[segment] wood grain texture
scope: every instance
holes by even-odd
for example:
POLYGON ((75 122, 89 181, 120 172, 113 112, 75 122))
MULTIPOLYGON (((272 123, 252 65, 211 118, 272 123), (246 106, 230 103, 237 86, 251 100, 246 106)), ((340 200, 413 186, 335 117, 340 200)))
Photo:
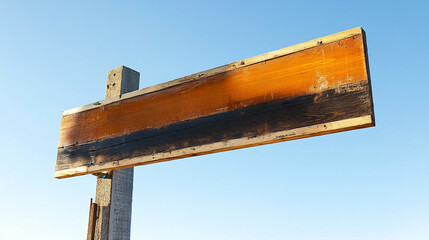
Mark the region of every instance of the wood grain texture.
POLYGON ((132 209, 133 187, 134 167, 123 169, 119 169, 112 171, 112 190, 110 214, 109 233, 109 239, 122 240, 129 240, 131 235, 131 221, 132 209))
POLYGON ((368 69, 364 33, 353 31, 354 35, 344 34, 344 38, 326 43, 321 40, 314 46, 242 67, 189 81, 153 92, 149 92, 81 111, 67 112, 62 119, 56 171, 56 177, 60 178, 84 174, 105 169, 116 169, 191 156, 252 146, 365 127, 374 126, 373 108, 368 69), (310 129, 300 135, 282 136, 280 133, 306 127, 310 129), (310 127, 325 125, 329 123, 338 123, 335 127, 323 129, 310 127), (346 121, 353 118, 357 121, 346 121))

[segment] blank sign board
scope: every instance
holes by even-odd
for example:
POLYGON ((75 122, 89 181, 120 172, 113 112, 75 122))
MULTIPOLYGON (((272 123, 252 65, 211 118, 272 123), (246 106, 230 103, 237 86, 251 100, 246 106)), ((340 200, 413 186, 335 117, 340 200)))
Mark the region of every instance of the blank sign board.
POLYGON ((344 131, 374 126, 375 124, 365 34, 361 27, 271 52, 171 81, 63 112, 61 123, 55 177, 62 178, 194 156, 344 131))

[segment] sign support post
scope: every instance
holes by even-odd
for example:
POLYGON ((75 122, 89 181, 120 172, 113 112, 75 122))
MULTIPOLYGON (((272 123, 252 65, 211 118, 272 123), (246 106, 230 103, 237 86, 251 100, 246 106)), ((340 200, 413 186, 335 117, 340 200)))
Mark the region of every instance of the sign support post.
MULTIPOLYGON (((95 222, 92 219, 94 215, 90 213, 90 218, 89 222, 87 240, 107 240, 111 239, 118 240, 130 240, 132 201, 133 184, 134 168, 130 168, 114 170, 101 175, 97 179, 95 202, 96 209, 95 222)), ((106 99, 120 96, 125 93, 138 90, 140 73, 124 66, 122 66, 108 72, 106 91, 106 99)), ((91 206, 91 210, 94 211, 93 207, 91 206)))

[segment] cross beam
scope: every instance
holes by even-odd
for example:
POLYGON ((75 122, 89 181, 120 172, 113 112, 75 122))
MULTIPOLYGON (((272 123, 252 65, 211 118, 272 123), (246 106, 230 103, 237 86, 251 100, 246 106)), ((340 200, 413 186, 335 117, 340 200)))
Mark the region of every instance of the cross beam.
POLYGON ((374 126, 375 124, 365 34, 361 27, 350 30, 275 51, 195 74, 169 82, 110 98, 85 106, 65 111, 62 117, 55 177, 62 178, 141 165, 217 152, 344 131, 374 126))

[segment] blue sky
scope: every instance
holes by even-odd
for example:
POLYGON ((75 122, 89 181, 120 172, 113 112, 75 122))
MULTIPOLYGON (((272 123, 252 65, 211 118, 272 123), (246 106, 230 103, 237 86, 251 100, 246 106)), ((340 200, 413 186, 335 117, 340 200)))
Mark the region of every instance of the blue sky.
POLYGON ((215 154, 138 167, 135 172, 132 239, 175 240, 209 239, 237 240, 282 239, 306 240, 315 239, 415 239, 429 239, 429 134, 428 81, 429 53, 427 24, 429 20, 427 1, 123 1, 2 1, 0 5, 0 138, 0 239, 84 239, 86 235, 89 201, 95 190, 95 176, 85 176, 59 180, 53 178, 61 111, 104 99, 106 72, 123 64, 141 72, 140 88, 146 87, 232 62, 359 26, 366 30, 367 36, 377 127, 215 154))

